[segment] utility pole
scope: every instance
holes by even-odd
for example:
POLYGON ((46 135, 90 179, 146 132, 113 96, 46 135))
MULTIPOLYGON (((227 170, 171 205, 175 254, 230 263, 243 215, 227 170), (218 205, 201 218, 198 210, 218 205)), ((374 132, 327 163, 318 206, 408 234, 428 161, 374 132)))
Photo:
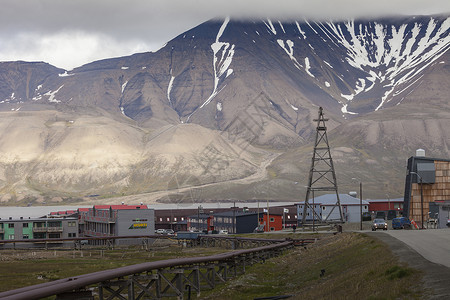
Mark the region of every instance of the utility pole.
POLYGON ((360 229, 362 232, 362 181, 360 181, 360 229))

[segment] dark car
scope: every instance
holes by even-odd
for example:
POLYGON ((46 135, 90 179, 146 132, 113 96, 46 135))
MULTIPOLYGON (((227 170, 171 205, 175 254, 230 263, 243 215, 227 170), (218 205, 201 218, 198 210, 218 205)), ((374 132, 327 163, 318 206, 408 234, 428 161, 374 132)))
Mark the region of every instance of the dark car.
POLYGON ((383 219, 377 218, 379 219, 374 219, 372 226, 372 231, 377 231, 375 230, 380 229, 387 230, 388 228, 387 222, 383 219))
POLYGON ((371 213, 369 212, 363 212, 362 217, 362 221, 370 221, 371 219, 371 213))
POLYGON ((411 228, 411 221, 405 217, 400 217, 392 219, 392 228, 395 229, 400 229, 411 228))

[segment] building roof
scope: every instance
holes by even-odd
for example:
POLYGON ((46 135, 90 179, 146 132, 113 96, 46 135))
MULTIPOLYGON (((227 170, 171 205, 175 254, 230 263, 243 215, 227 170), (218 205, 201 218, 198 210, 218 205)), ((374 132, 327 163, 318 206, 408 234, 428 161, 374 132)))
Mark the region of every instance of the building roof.
POLYGON ((382 202, 380 203, 389 202, 404 202, 404 198, 397 198, 393 199, 368 199, 367 201, 370 203, 378 203, 382 202))
POLYGON ((120 205, 95 205, 94 208, 97 209, 104 209, 121 210, 140 209, 148 209, 147 205, 129 205, 124 204, 120 205))
POLYGON ((409 159, 419 160, 426 161, 437 161, 450 162, 450 159, 434 158, 430 157, 418 156, 411 156, 409 159))
MULTIPOLYGON (((336 194, 325 194, 327 195, 322 195, 314 198, 314 202, 315 204, 319 205, 335 205, 337 201, 336 196, 336 194)), ((353 197, 347 194, 339 194, 339 198, 341 205, 360 205, 360 199, 358 198, 353 197)), ((364 200, 362 200, 362 204, 368 205, 369 203, 368 201, 364 200)), ((312 198, 310 198, 308 203, 312 204, 313 200, 312 198)), ((300 204, 304 204, 304 200, 303 202, 297 203, 300 204)))
POLYGON ((76 217, 55 218, 39 217, 29 217, 27 218, 21 218, 1 219, 0 217, 0 223, 17 222, 24 222, 22 223, 31 222, 47 222, 45 221, 52 222, 56 222, 64 220, 72 221, 74 220, 78 220, 78 218, 76 217))
MULTIPOLYGON (((237 216, 235 217, 251 215, 255 215, 258 213, 254 211, 246 211, 246 212, 239 210, 235 210, 237 211, 232 211, 220 212, 213 215, 215 216, 230 217, 237 216)), ((262 214, 262 213, 263 212, 259 213, 262 214)))

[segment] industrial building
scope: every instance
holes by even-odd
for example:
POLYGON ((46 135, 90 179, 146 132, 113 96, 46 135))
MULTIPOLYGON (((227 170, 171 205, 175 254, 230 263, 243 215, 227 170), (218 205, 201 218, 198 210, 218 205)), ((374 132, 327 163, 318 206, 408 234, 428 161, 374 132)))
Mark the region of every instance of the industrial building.
MULTIPOLYGON (((404 215, 415 222, 419 228, 423 228, 430 219, 442 219, 449 218, 450 186, 450 160, 426 157, 424 151, 419 148, 415 156, 409 158, 407 165, 407 173, 405 182, 404 203, 404 215), (430 211, 430 206, 437 206, 438 211, 432 212, 430 211)), ((445 224, 443 220, 441 224, 445 224)))
MULTIPOLYGON (((91 208, 79 209, 79 220, 80 236, 89 237, 131 236, 152 235, 155 233, 154 209, 150 209, 145 205, 97 205, 91 208)), ((132 239, 121 239, 116 241, 116 244, 131 244, 139 241, 132 239)))
MULTIPOLYGON (((336 194, 325 194, 327 195, 322 195, 309 200, 310 208, 307 209, 306 221, 311 222, 314 214, 312 210, 314 207, 315 214, 319 216, 319 220, 316 216, 316 221, 324 221, 326 216, 331 215, 330 219, 339 219, 339 210, 336 206, 336 194), (330 214, 330 210, 334 210, 330 214)), ((369 202, 351 196, 346 194, 339 194, 340 203, 342 208, 343 218, 344 222, 361 222, 361 213, 368 212, 369 206, 369 202)), ((297 204, 297 219, 302 221, 303 215, 303 211, 304 201, 297 204)))
POLYGON ((384 218, 388 220, 399 217, 403 216, 403 206, 404 198, 399 198, 393 199, 387 198, 389 199, 371 199, 367 200, 369 203, 369 210, 371 214, 372 218, 384 218))

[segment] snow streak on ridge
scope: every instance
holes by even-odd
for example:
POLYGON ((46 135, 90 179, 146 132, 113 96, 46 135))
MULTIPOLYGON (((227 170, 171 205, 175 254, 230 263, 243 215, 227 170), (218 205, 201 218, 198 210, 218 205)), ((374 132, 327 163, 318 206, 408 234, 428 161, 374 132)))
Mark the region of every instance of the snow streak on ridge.
MULTIPOLYGON (((348 102, 361 100, 364 94, 376 88, 376 93, 381 93, 378 102, 374 106, 374 110, 378 110, 395 97, 409 89, 413 88, 425 69, 435 62, 443 54, 450 49, 450 18, 437 19, 431 17, 408 20, 402 24, 388 23, 374 21, 362 22, 351 20, 344 22, 311 22, 307 20, 293 22, 289 25, 283 25, 280 21, 262 20, 269 36, 275 34, 277 44, 283 49, 298 70, 304 71, 311 77, 316 77, 309 71, 313 68, 319 72, 325 67, 331 69, 325 73, 325 79, 330 78, 324 85, 329 88, 334 80, 338 77, 349 90, 339 88, 342 92, 334 97, 342 106, 342 113, 347 114, 354 114, 347 110, 348 102), (327 47, 329 51, 340 53, 344 52, 345 57, 337 56, 330 63, 323 60, 324 65, 310 65, 317 61, 317 56, 321 57, 323 47, 327 47), (306 42, 315 59, 308 58, 309 52, 300 44, 306 42), (294 43, 298 48, 294 54, 294 43), (335 79, 331 78, 329 74, 335 74, 335 79), (359 74, 356 79, 353 74, 359 74)), ((320 76, 314 81, 322 89, 324 80, 319 80, 320 76)))
POLYGON ((213 58, 214 80, 214 86, 213 91, 209 97, 200 107, 201 108, 209 104, 212 99, 217 95, 220 90, 218 90, 219 82, 223 74, 227 73, 226 77, 230 75, 233 69, 229 69, 234 55, 234 50, 235 46, 233 43, 230 47, 230 43, 224 42, 219 41, 230 19, 228 16, 220 28, 215 41, 211 46, 214 54, 213 58), (220 56, 220 59, 217 57, 220 56))
POLYGON ((346 61, 353 67, 367 73, 367 77, 359 79, 356 83, 353 97, 372 88, 375 82, 384 87, 385 91, 380 103, 374 110, 378 110, 394 96, 394 90, 401 85, 409 82, 419 75, 423 70, 431 64, 450 48, 450 36, 448 32, 450 27, 450 21, 448 17, 438 29, 436 20, 431 18, 426 26, 416 22, 411 30, 407 30, 408 25, 404 24, 398 27, 385 25, 374 22, 368 25, 360 24, 356 26, 354 21, 345 22, 342 26, 339 24, 327 23, 332 32, 332 38, 347 49, 346 61), (368 89, 361 88, 360 84, 364 79, 373 82, 368 89), (374 30, 368 27, 373 26, 374 30))

